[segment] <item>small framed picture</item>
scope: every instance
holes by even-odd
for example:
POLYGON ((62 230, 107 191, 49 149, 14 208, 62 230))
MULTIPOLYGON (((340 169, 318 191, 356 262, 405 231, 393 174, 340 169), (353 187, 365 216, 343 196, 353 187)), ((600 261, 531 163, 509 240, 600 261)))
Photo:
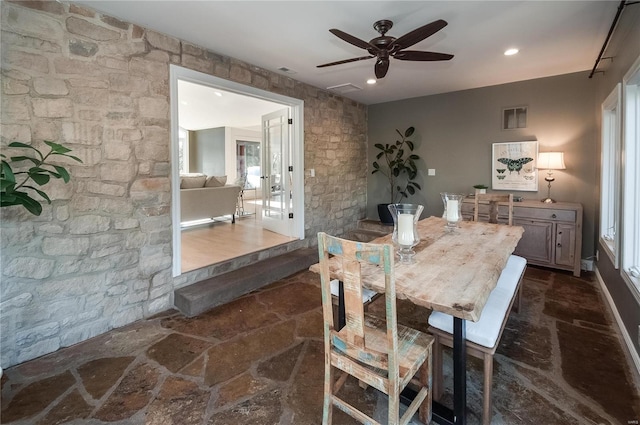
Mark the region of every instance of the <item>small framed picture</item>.
POLYGON ((537 169, 538 141, 524 141, 518 142, 492 143, 492 190, 537 191, 538 187, 537 169))

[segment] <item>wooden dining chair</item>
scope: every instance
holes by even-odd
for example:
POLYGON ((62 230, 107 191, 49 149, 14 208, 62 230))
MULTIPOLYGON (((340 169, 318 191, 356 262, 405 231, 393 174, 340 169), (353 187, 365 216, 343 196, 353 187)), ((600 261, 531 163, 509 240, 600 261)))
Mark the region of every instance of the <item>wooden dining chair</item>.
POLYGON ((489 223, 498 223, 498 211, 499 213, 498 203, 503 202, 507 203, 508 209, 508 226, 513 224, 513 194, 476 194, 474 202, 474 221, 478 221, 479 217, 479 208, 481 202, 489 202, 489 223))
POLYGON ((370 386, 388 395, 388 425, 407 424, 418 409, 421 422, 430 423, 432 395, 431 382, 433 336, 399 325, 397 321, 393 246, 350 241, 334 237, 321 232, 318 237, 324 330, 325 360, 323 425, 332 424, 333 405, 363 423, 376 425, 380 423, 343 400, 337 394, 349 375, 370 386), (367 275, 377 273, 384 276, 385 288, 386 320, 378 319, 364 314, 362 299, 362 278, 364 269, 367 275), (346 323, 339 331, 334 326, 331 295, 330 257, 334 270, 337 263, 339 278, 343 281, 346 323), (404 414, 400 418, 400 393, 410 383, 418 389, 417 395, 404 414), (343 372, 334 383, 334 373, 336 369, 343 372), (419 373, 419 380, 413 377, 419 373))

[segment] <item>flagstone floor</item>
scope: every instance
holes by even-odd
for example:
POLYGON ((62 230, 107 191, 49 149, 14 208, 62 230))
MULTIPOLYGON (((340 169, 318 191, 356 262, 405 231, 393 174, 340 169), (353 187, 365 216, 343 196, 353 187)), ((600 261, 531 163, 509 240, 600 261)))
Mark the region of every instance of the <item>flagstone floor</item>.
MULTIPOLYGON (((320 424, 321 418, 323 359, 321 301, 315 273, 302 272, 190 320, 173 310, 6 370, 2 378, 0 423, 17 425, 88 424, 221 424, 290 425, 320 424)), ((624 351, 619 334, 592 272, 579 279, 565 273, 529 267, 524 284, 524 303, 521 312, 511 314, 495 359, 493 386, 493 424, 637 424, 640 419, 640 397, 637 377, 624 351)), ((351 379, 342 391, 345 398, 382 421, 385 400, 372 387, 364 391, 351 379)), ((470 359, 468 384, 469 424, 477 424, 481 415, 482 363, 470 359)), ((399 318, 402 323, 424 328, 430 311, 399 301, 399 318)), ((451 362, 446 351, 445 366, 446 385, 445 403, 451 403, 451 362)), ((334 424, 351 424, 355 421, 338 411, 334 415, 334 424)), ((377 302, 369 308, 372 314, 382 314, 384 304, 377 302)))

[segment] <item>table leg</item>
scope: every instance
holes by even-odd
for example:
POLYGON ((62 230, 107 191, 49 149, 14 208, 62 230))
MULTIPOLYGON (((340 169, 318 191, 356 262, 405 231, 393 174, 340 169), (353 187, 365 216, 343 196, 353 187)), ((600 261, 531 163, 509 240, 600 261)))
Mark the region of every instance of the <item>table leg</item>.
POLYGON ((466 424, 466 344, 466 324, 464 319, 454 317, 453 352, 453 372, 454 386, 453 390, 454 396, 454 423, 462 425, 466 424))

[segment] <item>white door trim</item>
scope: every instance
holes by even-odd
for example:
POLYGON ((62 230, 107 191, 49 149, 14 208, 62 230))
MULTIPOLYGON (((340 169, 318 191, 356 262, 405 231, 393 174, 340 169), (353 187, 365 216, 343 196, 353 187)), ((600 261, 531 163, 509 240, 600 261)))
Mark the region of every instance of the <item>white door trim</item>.
POLYGON ((172 267, 173 277, 179 276, 181 272, 181 251, 180 218, 179 209, 175 207, 180 205, 178 153, 178 80, 187 81, 281 104, 291 108, 291 115, 293 122, 291 129, 292 153, 291 161, 294 166, 292 175, 294 203, 293 211, 292 236, 304 240, 304 101, 231 81, 200 72, 188 69, 171 63, 170 68, 171 143, 170 153, 171 159, 172 214, 172 231, 173 263, 172 267))

